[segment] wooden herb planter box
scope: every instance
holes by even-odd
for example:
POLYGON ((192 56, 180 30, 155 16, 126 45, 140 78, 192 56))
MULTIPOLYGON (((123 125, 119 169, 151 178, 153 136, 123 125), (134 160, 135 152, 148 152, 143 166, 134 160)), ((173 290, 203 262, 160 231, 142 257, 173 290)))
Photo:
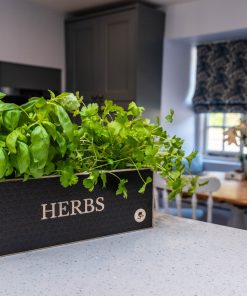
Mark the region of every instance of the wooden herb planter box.
MULTIPOLYGON (((132 170, 124 170, 115 172, 119 177, 129 179, 127 186, 128 192, 127 200, 120 196, 116 196, 117 183, 115 177, 107 174, 107 189, 102 189, 101 185, 97 185, 92 193, 88 192, 82 185, 82 180, 88 176, 80 174, 78 184, 65 189, 60 185, 59 178, 55 176, 32 179, 26 182, 17 179, 5 181, 0 183, 0 255, 4 255, 24 251, 67 243, 108 235, 151 227, 152 225, 152 183, 148 184, 144 194, 139 194, 138 191, 142 184, 137 172, 132 170)), ((152 174, 150 170, 143 170, 142 174, 145 179, 152 174)))

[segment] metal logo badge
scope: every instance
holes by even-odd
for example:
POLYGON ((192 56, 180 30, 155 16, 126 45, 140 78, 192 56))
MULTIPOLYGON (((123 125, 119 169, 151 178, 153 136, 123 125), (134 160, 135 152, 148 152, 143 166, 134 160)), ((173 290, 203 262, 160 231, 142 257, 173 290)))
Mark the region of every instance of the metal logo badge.
POLYGON ((134 215, 134 218, 136 222, 140 223, 144 221, 146 217, 146 211, 143 209, 140 209, 136 210, 136 211, 134 215))

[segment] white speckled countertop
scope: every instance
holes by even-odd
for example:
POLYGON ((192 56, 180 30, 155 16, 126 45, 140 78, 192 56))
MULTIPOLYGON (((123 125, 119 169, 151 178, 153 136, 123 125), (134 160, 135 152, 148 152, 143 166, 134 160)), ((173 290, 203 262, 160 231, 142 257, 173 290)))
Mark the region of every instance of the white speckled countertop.
POLYGON ((169 296, 196 296, 247 295, 247 231, 230 228, 169 216, 157 219, 155 228, 87 241, 14 255, 0 258, 0 295, 8 296, 49 296, 72 296, 76 295, 85 296, 169 296))

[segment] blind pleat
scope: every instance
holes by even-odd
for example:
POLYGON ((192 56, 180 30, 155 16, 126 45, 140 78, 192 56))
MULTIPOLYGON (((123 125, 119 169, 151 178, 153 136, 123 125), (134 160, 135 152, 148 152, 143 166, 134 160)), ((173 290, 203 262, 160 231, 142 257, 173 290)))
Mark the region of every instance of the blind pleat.
POLYGON ((239 40, 237 41, 233 41, 203 45, 197 46, 197 64, 196 87, 195 93, 193 99, 193 108, 196 113, 219 112, 247 112, 247 40, 239 40))

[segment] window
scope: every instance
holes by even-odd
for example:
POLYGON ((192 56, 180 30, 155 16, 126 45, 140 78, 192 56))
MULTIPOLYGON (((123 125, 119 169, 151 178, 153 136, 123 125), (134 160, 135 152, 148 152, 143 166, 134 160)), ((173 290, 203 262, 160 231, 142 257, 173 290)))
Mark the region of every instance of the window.
POLYGON ((240 146, 237 146, 234 144, 229 145, 228 143, 224 141, 224 132, 230 127, 238 125, 240 123, 241 115, 240 113, 209 113, 205 115, 204 122, 204 131, 203 148, 205 155, 234 156, 240 152, 240 146))

